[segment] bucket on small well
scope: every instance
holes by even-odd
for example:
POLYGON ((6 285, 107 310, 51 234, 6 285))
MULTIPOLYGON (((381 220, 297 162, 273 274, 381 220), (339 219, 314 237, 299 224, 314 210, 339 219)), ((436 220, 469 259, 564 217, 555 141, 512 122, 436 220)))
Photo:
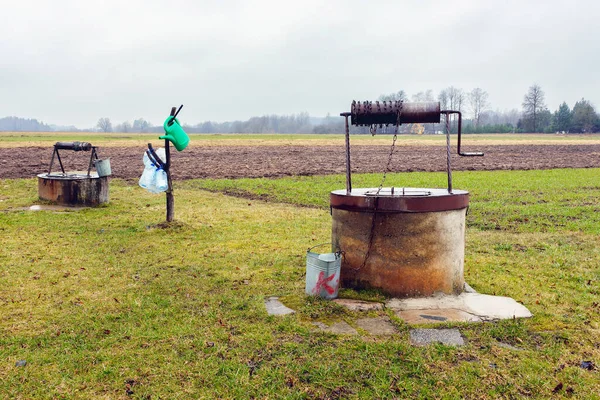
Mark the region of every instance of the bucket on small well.
POLYGON ((111 176, 111 171, 110 158, 106 158, 108 159, 102 159, 104 160, 98 159, 94 160, 94 165, 98 174, 99 177, 111 176))
POLYGON ((320 254, 312 251, 314 248, 323 245, 319 245, 308 249, 307 253, 306 270, 306 281, 305 292, 307 295, 318 296, 327 299, 333 299, 337 297, 339 287, 341 263, 341 252, 329 253, 320 254))

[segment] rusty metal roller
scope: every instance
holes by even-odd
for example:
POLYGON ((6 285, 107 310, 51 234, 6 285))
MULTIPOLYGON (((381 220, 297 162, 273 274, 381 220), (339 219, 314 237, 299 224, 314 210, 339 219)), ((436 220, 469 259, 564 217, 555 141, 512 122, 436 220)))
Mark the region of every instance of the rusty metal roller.
POLYGON ((53 147, 57 150, 72 150, 77 152, 78 151, 91 151, 93 146, 90 144, 92 143, 75 141, 76 142, 56 142, 55 146, 53 147))
POLYGON ((382 124, 411 123, 440 123, 440 102, 415 102, 389 101, 377 102, 365 101, 361 102, 353 101, 351 107, 351 124, 359 126, 362 125, 366 126, 382 124), (398 120, 398 113, 400 113, 400 117, 398 120))

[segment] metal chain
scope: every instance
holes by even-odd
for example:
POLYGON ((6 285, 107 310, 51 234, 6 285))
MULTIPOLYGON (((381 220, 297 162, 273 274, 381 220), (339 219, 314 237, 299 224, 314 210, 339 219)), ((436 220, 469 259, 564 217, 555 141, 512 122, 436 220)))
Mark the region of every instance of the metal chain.
POLYGON ((382 180, 376 193, 377 197, 382 189, 386 179, 387 173, 387 172, 391 172, 390 167, 392 159, 393 154, 395 149, 396 142, 397 140, 398 128, 400 124, 400 111, 398 111, 397 115, 397 119, 394 132, 393 140, 388 158, 387 164, 383 174, 382 180))
POLYGON ((368 246, 363 261, 359 267, 353 270, 357 271, 363 268, 366 264, 370 256, 371 251, 374 237, 374 233, 376 225, 376 219, 377 215, 379 198, 379 194, 383 187, 386 177, 387 173, 390 169, 391 162, 394 151, 398 133, 398 128, 400 124, 400 110, 397 115, 397 119, 394 133, 393 140, 388 158, 388 162, 384 171, 383 177, 375 196, 375 202, 373 210, 373 214, 371 224, 371 228, 369 233, 368 246))
POLYGON ((387 164, 385 170, 384 169, 382 180, 380 184, 376 193, 376 196, 378 196, 383 187, 385 180, 386 180, 387 172, 391 171, 390 167, 392 159, 393 154, 395 149, 395 145, 397 140, 397 133, 395 133, 393 137, 393 140, 388 158, 387 164))

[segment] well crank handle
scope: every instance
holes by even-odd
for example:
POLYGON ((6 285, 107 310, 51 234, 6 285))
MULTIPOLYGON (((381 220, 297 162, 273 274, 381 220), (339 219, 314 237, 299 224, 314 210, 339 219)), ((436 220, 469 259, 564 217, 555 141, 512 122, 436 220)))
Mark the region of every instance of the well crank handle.
POLYGON ((465 152, 461 151, 461 141, 462 115, 460 111, 444 110, 439 113, 446 114, 446 118, 449 118, 449 114, 458 114, 458 124, 457 152, 459 156, 468 157, 484 156, 484 152, 465 152))

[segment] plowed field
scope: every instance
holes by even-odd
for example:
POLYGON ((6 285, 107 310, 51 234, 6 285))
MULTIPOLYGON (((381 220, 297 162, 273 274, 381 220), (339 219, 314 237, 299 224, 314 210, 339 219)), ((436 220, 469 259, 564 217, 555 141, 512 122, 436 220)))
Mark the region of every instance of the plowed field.
MULTIPOLYGON (((317 175, 345 173, 345 152, 343 146, 335 145, 316 146, 296 145, 271 146, 220 146, 190 147, 182 152, 172 151, 172 172, 174 179, 264 177, 274 177, 296 175, 317 175)), ((452 170, 510 170, 600 167, 600 144, 579 145, 485 145, 464 151, 478 150, 485 152, 485 157, 461 157, 452 153, 452 170)), ((47 171, 52 153, 52 146, 44 147, 26 147, 0 148, 0 178, 30 178, 47 171)), ((446 167, 446 152, 443 146, 405 146, 397 146, 392 159, 391 170, 395 172, 408 171, 444 171, 446 167)), ((142 158, 144 147, 102 147, 98 151, 101 158, 110 157, 113 177, 130 179, 139 177, 143 169, 142 158)), ((353 172, 381 172, 385 168, 390 148, 386 146, 352 146, 351 163, 353 172)), ((66 170, 86 170, 90 153, 62 151, 60 155, 66 170)), ((59 165, 55 159, 53 171, 58 171, 59 165)))

